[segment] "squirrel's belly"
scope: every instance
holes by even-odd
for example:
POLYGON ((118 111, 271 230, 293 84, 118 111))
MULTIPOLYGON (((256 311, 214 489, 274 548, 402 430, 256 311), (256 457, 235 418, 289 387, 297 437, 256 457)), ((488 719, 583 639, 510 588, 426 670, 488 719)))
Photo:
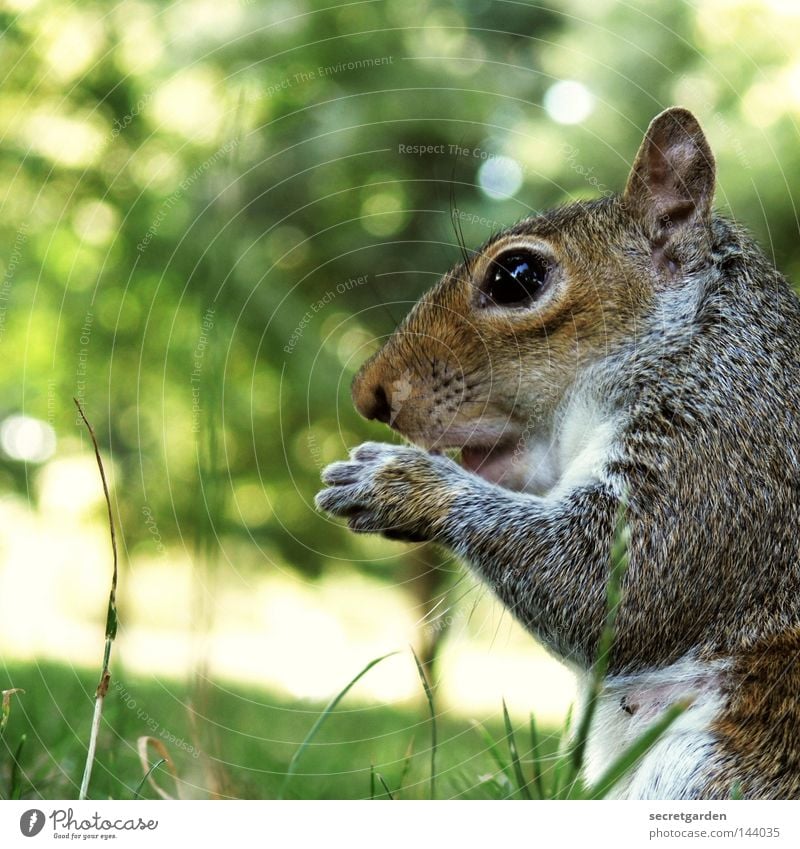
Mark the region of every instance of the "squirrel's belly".
POLYGON ((721 688, 725 663, 703 663, 686 658, 664 669, 608 679, 604 692, 597 706, 588 743, 585 776, 590 784, 596 783, 621 753, 633 743, 674 703, 686 699, 692 703, 675 721, 630 774, 611 793, 616 798, 641 799, 676 799, 699 798, 711 776, 709 770, 716 744, 712 726, 725 706, 721 688))

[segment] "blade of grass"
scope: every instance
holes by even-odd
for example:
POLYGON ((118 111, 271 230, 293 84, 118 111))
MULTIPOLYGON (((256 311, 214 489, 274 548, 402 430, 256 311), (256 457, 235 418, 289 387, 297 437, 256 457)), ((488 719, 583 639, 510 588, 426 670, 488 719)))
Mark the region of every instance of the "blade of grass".
POLYGON ((553 779, 551 799, 561 799, 561 794, 562 786, 566 783, 563 777, 568 765, 569 752, 572 738, 572 731, 571 733, 573 706, 570 705, 567 712, 561 734, 557 755, 553 767, 553 779))
POLYGON ((469 794, 472 789, 473 783, 465 779, 463 775, 456 771, 451 771, 449 778, 450 784, 455 793, 454 798, 469 798, 469 794))
POLYGON ((160 739, 145 735, 137 738, 137 750, 145 781, 151 786, 162 799, 171 800, 181 797, 181 786, 176 767, 165 744, 160 739), (159 758, 166 767, 175 785, 175 796, 170 795, 157 783, 153 775, 153 770, 149 762, 149 752, 150 746, 155 750, 159 758))
POLYGON ((18 780, 21 767, 20 764, 22 752, 27 740, 27 735, 22 733, 20 740, 12 758, 9 785, 9 799, 20 799, 22 795, 22 782, 18 780))
POLYGON ((149 768, 140 781, 134 792, 133 799, 137 799, 141 797, 141 792, 145 784, 157 768, 166 763, 166 758, 160 758, 149 768))
POLYGON ((536 790, 537 798, 541 800, 545 799, 546 797, 540 754, 540 743, 534 715, 531 712, 530 719, 530 730, 533 780, 533 784, 536 790))
POLYGON ((509 751, 512 763, 514 774, 520 795, 529 800, 533 799, 532 798, 527 781, 524 776, 521 765, 511 722, 506 703, 504 698, 502 702, 504 720, 509 751))
POLYGON ((513 786, 513 782, 510 765, 504 761, 497 745, 486 728, 477 721, 472 720, 473 726, 483 739, 492 758, 495 762, 500 771, 513 786))
POLYGON ((421 663, 416 653, 413 648, 411 649, 428 704, 431 720, 431 755, 430 778, 430 797, 432 800, 436 798, 436 757, 438 741, 437 734, 437 728, 433 692, 421 663))
POLYGON ((383 787, 385 792, 391 801, 395 799, 391 791, 383 777, 380 773, 376 773, 378 779, 383 787))
POLYGON ((656 721, 619 756, 606 770, 594 785, 587 792, 587 798, 594 799, 604 799, 610 791, 652 747, 663 735, 667 730, 685 711, 692 703, 692 699, 685 699, 672 704, 657 721, 656 721))
POLYGON ((331 700, 317 719, 308 733, 290 760, 278 798, 282 799, 291 778, 294 774, 298 763, 302 755, 322 726, 341 700, 360 679, 377 664, 399 652, 392 652, 371 661, 331 700))
POLYGON ((407 748, 399 779, 398 787, 398 791, 403 789, 410 767, 414 752, 414 745, 415 739, 413 736, 407 748))
POLYGON ((87 418, 77 398, 72 398, 90 435, 101 479, 107 510, 113 559, 113 570, 106 617, 104 654, 100 680, 96 688, 94 710, 86 762, 79 793, 79 800, 86 800, 94 762, 104 701, 111 679, 109 667, 112 644, 116 638, 117 626, 116 594, 118 575, 118 556, 114 520, 107 481, 95 432, 87 418))
POLYGON ((374 765, 370 764, 370 799, 373 800, 375 799, 375 774, 374 765))

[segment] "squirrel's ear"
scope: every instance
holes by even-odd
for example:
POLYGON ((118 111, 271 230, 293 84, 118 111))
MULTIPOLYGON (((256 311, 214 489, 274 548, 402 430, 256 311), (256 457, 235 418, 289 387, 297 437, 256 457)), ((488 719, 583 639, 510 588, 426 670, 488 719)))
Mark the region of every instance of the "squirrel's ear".
POLYGON ((715 184, 715 165, 713 155, 703 132, 695 116, 685 108, 673 107, 661 113, 652 120, 636 158, 624 192, 624 200, 634 212, 645 217, 657 242, 664 243, 675 229, 689 223, 707 220, 710 216, 715 184))

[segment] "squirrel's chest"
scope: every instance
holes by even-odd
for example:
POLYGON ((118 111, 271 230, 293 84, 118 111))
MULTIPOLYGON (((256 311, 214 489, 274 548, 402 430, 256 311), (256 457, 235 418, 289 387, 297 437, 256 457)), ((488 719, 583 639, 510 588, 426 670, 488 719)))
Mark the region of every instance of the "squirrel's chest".
POLYGON ((584 400, 570 403, 559 419, 552 436, 530 441, 527 447, 527 461, 528 472, 524 490, 537 495, 559 498, 573 489, 602 479, 606 465, 613 448, 619 428, 619 418, 602 410, 596 405, 584 400))

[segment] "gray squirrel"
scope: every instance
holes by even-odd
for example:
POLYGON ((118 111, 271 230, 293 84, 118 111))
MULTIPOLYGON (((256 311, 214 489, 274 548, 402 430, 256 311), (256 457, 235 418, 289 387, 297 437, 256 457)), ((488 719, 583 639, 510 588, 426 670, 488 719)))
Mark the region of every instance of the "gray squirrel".
POLYGON ((689 697, 691 705, 638 764, 618 791, 621 797, 657 799, 800 798, 800 301, 745 231, 712 211, 716 163, 699 123, 689 111, 674 107, 655 117, 647 131, 623 192, 538 214, 498 234, 449 272, 423 296, 379 352, 365 363, 353 382, 352 396, 359 413, 388 424, 414 445, 365 443, 325 470, 317 507, 346 520, 353 531, 439 543, 460 556, 539 641, 584 679, 593 661, 602 629, 616 515, 625 499, 630 556, 607 678, 589 739, 586 778, 594 781, 621 750, 677 700, 689 697), (446 455, 460 449, 460 463, 446 455))

